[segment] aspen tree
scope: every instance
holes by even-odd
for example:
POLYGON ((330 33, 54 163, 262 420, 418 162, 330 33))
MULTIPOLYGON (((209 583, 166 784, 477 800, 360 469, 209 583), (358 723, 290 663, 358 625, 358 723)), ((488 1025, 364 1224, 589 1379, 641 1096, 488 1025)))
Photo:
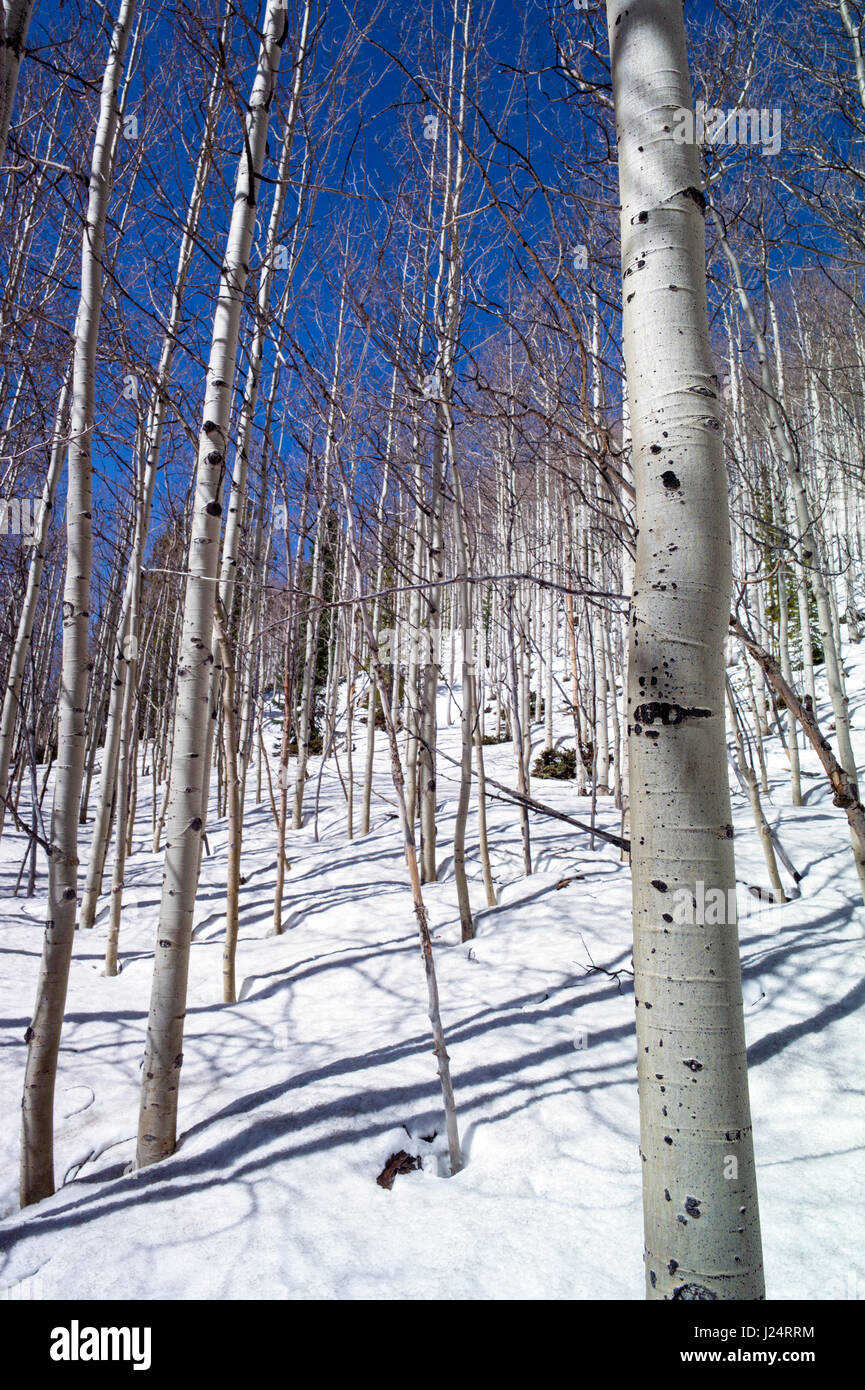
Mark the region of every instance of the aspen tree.
POLYGON ((435 882, 437 878, 436 774, 437 696, 439 679, 442 563, 443 549, 442 523, 443 467, 443 437, 437 418, 432 433, 430 496, 427 536, 428 586, 426 592, 426 607, 428 626, 423 636, 423 661, 420 679, 421 703, 417 782, 421 835, 421 882, 435 882))
POLYGON ((101 88, 100 107, 93 152, 81 257, 81 296, 75 325, 69 447, 67 455, 67 558, 63 603, 63 650, 58 735, 58 759, 52 815, 48 913, 34 1015, 27 1033, 28 1049, 23 1098, 20 1195, 22 1207, 53 1193, 53 1101, 59 1045, 74 935, 77 897, 78 818, 86 742, 84 722, 89 670, 89 605, 92 543, 91 522, 91 457, 95 412, 95 373, 103 291, 102 260, 118 118, 118 93, 135 10, 135 0, 121 0, 101 88))
POLYGON ((0 166, 4 161, 19 72, 30 23, 36 0, 3 0, 2 6, 0 40, 0 166))
POLYGON ((844 28, 849 38, 853 53, 858 91, 863 110, 865 110, 865 37, 863 37, 863 20, 860 19, 858 25, 854 22, 847 0, 838 0, 839 10, 844 28))
MULTIPOLYGON (((800 460, 782 413, 782 403, 776 398, 765 337, 760 330, 739 262, 716 210, 712 206, 711 211, 722 248, 730 266, 732 278, 756 348, 771 440, 788 475, 797 523, 797 555, 805 575, 809 576, 813 584, 826 666, 827 682, 835 716, 840 761, 855 785, 857 780, 857 769, 850 738, 849 715, 843 681, 843 669, 839 659, 824 566, 800 460)), ((857 870, 865 893, 865 865, 857 857, 857 870)), ((809 640, 803 630, 803 641, 809 640)))
POLYGON ((223 719, 224 723, 228 830, 226 902, 226 928, 223 955, 223 1002, 236 1003, 235 957, 238 934, 238 908, 240 877, 240 842, 242 834, 242 810, 236 732, 235 673, 231 651, 225 629, 225 611, 221 598, 218 598, 214 618, 214 636, 219 645, 220 657, 223 667, 223 719))
MULTIPOLYGON (((229 621, 232 612, 241 530, 240 523, 246 499, 249 452, 258 396, 265 345, 270 324, 271 297, 280 255, 279 237, 285 200, 288 192, 290 168, 307 58, 312 0, 305 1, 295 59, 293 81, 268 225, 265 249, 256 298, 256 319, 251 342, 231 480, 220 571, 219 598, 229 621)), ((202 819, 206 827, 209 793, 209 773, 212 748, 213 720, 209 720, 203 783, 202 819)), ((297 239, 295 235, 284 292, 286 302, 297 263, 297 239)), ((214 637, 213 647, 221 650, 221 643, 214 637)), ((241 837, 237 836, 236 851, 240 853, 241 837)), ((213 677, 218 676, 218 665, 214 663, 213 677)))
MULTIPOLYGON (((105 974, 110 977, 116 976, 118 969, 118 950, 127 848, 126 825, 129 810, 131 774, 134 770, 134 704, 136 696, 138 657, 135 646, 131 646, 126 655, 126 669, 120 725, 120 751, 117 793, 117 828, 114 865, 112 871, 111 899, 105 962, 105 974)), ((131 571, 133 581, 129 614, 129 630, 131 634, 137 634, 140 585, 140 570, 136 564, 131 571)), ((144 522, 143 508, 139 504, 136 509, 136 527, 139 532, 144 522)), ((136 493, 141 480, 136 479, 136 493)))
MULTIPOLYGON (((377 687, 388 738, 392 776, 411 887, 428 993, 428 1012, 438 1065, 445 1117, 451 1176, 455 1175, 465 1164, 460 1145, 454 1093, 442 1020, 432 944, 426 907, 423 899, 422 884, 413 827, 408 819, 404 789, 405 785, 394 718, 376 638, 371 626, 364 601, 359 598, 358 609, 369 652, 372 674, 377 687)), ((362 593, 362 578, 345 471, 339 460, 346 515, 347 539, 351 552, 358 596, 362 593)))
POLYGON ((833 804, 843 809, 847 818, 854 850, 865 851, 865 809, 859 799, 858 790, 842 765, 835 757, 812 711, 786 681, 778 664, 755 640, 736 617, 730 616, 730 628, 742 641, 746 649, 754 658, 776 691, 785 702, 790 713, 799 723, 825 771, 833 791, 833 804))
POLYGON ((192 530, 178 669, 163 889, 155 952, 153 982, 144 1061, 136 1163, 142 1168, 174 1152, 189 954, 203 830, 201 782, 207 731, 213 627, 222 495, 240 324, 270 114, 287 24, 284 0, 267 0, 256 74, 244 123, 244 144, 239 158, 232 215, 223 261, 207 372, 203 419, 199 438, 192 530))
POLYGON ((724 718, 724 651, 731 581, 728 503, 716 373, 710 349, 706 297, 704 206, 696 145, 675 143, 672 132, 675 111, 692 109, 682 8, 663 0, 607 0, 618 149, 621 216, 624 357, 627 371, 638 533, 631 621, 627 708, 629 748, 635 976, 647 1297, 651 1299, 761 1299, 764 1295, 736 925, 676 924, 671 907, 677 888, 694 895, 698 881, 722 891, 726 903, 735 881, 724 718))
MULTIPOLYGON (((789 623, 787 581, 786 570, 782 567, 778 575, 779 623, 779 655, 782 674, 788 685, 794 685, 789 650, 789 623)), ((791 801, 794 806, 802 806, 801 776, 797 725, 792 716, 788 716, 788 724, 786 740, 791 774, 791 801)))
POLYGON ((291 712, 293 706, 295 682, 294 664, 296 639, 297 605, 295 599, 299 589, 307 513, 310 497, 313 441, 310 437, 293 565, 290 562, 290 545, 288 537, 288 510, 287 497, 284 503, 286 520, 286 549, 291 577, 291 589, 289 611, 284 623, 282 651, 283 667, 283 726, 280 754, 280 793, 277 848, 277 876, 274 894, 273 933, 280 934, 282 930, 282 901, 287 863, 285 849, 288 820, 289 753, 292 723, 291 712))
POLYGON ((425 513, 422 505, 423 473, 419 453, 420 449, 417 421, 415 417, 412 432, 413 479, 416 498, 411 560, 409 570, 413 587, 410 596, 408 623, 410 645, 406 687, 406 803, 409 823, 414 827, 417 818, 421 707, 419 685, 421 666, 421 630, 422 584, 425 573, 426 539, 425 513))
POLYGON ((456 595, 451 595, 451 676, 448 689, 452 692, 456 619, 453 606, 454 596, 458 604, 462 651, 462 687, 460 784, 454 834, 454 867, 461 922, 461 940, 473 939, 474 930, 465 862, 465 839, 471 787, 474 724, 477 718, 475 660, 466 527, 467 511, 459 462, 453 407, 456 345, 462 306, 462 252, 460 222, 466 174, 465 133, 468 67, 472 13, 471 0, 467 1, 460 21, 458 0, 454 0, 450 47, 445 157, 446 185, 439 239, 439 258, 437 289, 444 285, 444 299, 435 307, 436 357, 440 394, 437 411, 453 484, 455 502, 453 513, 457 571, 460 577, 456 595), (458 47, 460 51, 458 101, 452 109, 458 47))
MULTIPOLYGON (((249 453, 270 313, 271 296, 279 254, 280 227, 289 181, 290 166, 307 56, 311 0, 307 0, 303 13, 290 101, 269 221, 263 265, 259 279, 255 319, 237 437, 223 547, 217 608, 223 616, 216 615, 213 646, 228 667, 223 673, 223 725, 228 786, 229 841, 227 878, 226 939, 223 966, 223 1002, 235 1003, 235 956, 238 931, 240 860, 242 846, 246 756, 242 751, 243 773, 238 772, 238 748, 236 722, 235 674, 228 633, 238 567, 242 517, 246 502, 249 453)), ((206 828, 213 721, 209 720, 202 784, 202 822, 206 828)), ((297 264, 297 234, 301 223, 298 216, 283 300, 286 307, 293 277, 297 264)), ((275 368, 270 385, 275 390, 279 377, 275 368)), ((220 669, 215 661, 213 669, 214 684, 220 669)), ((261 535, 261 519, 256 534, 261 535)))
POLYGON ((730 721, 736 747, 737 759, 736 769, 741 781, 746 787, 756 828, 764 854, 771 888, 776 902, 782 903, 787 901, 780 878, 770 828, 762 808, 756 774, 746 755, 740 717, 729 677, 726 680, 726 690, 730 721))
MULTIPOLYGON (((340 304, 326 424, 317 518, 311 565, 309 596, 306 618, 304 646, 304 663, 296 727, 298 756, 292 810, 291 829, 301 829, 303 804, 313 717, 315 669, 317 661, 322 589, 330 512, 330 475, 335 439, 336 402, 342 362, 345 298, 343 293, 340 304)), ((370 708, 369 719, 374 717, 370 708)))
MULTIPOLYGON (((213 132, 222 96, 222 69, 217 69, 211 82, 198 157, 178 253, 173 290, 153 394, 148 408, 144 448, 145 460, 140 502, 113 657, 108 715, 102 761, 102 773, 87 872, 79 919, 81 929, 93 928, 109 844, 118 775, 125 694, 128 682, 130 650, 134 650, 138 635, 130 625, 130 613, 144 555, 159 462, 173 366, 207 181, 211 169, 213 132)), ((224 45, 228 34, 228 16, 221 29, 220 43, 224 45)))
MULTIPOLYGON (((372 631, 378 635, 380 618, 380 602, 379 593, 383 584, 385 557, 384 535, 387 499, 390 485, 390 470, 389 463, 392 440, 397 374, 395 369, 392 375, 387 432, 384 451, 385 458, 376 519, 377 545, 378 553, 374 589, 376 596, 373 603, 372 631)), ((375 745, 376 700, 376 687, 371 675, 367 701, 366 748, 360 834, 369 834, 375 745)))
POLYGON ((45 559, 45 551, 57 484, 66 458, 67 444, 66 434, 71 383, 71 365, 63 384, 57 408, 48 471, 42 492, 38 525, 33 540, 33 550, 28 575, 28 583, 19 619, 14 647, 6 677, 0 729, 0 835, 3 829, 9 785, 9 768, 26 662, 30 649, 45 559))

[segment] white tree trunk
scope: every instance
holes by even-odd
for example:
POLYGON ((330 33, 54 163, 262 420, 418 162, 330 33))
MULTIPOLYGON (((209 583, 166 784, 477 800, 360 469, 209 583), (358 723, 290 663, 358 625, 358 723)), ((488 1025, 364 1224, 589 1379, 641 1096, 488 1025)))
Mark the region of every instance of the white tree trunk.
MULTIPOLYGON (((137 633, 131 630, 130 610, 143 559, 158 468, 174 358, 206 186, 212 162, 212 136, 221 98, 220 73, 216 72, 210 88, 198 158, 178 255, 173 292, 152 399, 148 410, 142 494, 113 656, 111 690, 102 759, 100 790, 96 808, 91 850, 79 919, 81 929, 93 928, 112 828, 124 702, 128 676, 128 658, 137 641, 137 633)), ((225 42, 227 35, 227 19, 220 39, 225 42)))
POLYGON ((211 648, 223 488, 240 324, 269 119, 287 22, 284 0, 268 0, 256 74, 245 122, 245 139, 238 165, 233 211, 223 262, 208 365, 202 426, 199 441, 192 533, 180 648, 163 891, 155 952, 153 983, 144 1062, 137 1156, 141 1168, 174 1152, 189 955, 202 837, 202 778, 213 653, 211 648))
POLYGON ((67 454, 66 432, 71 382, 71 364, 61 391, 57 407, 49 466, 41 497, 39 520, 33 540, 33 552, 28 574, 28 583, 19 619, 15 643, 6 681, 0 728, 0 835, 3 829, 9 785, 9 768, 26 661, 30 651, 45 558, 45 551, 58 480, 67 454))
POLYGON ((81 295, 75 327, 67 496, 67 558, 63 607, 63 650, 58 733, 58 756, 52 817, 48 915, 34 1015, 27 1033, 28 1049, 23 1101, 20 1197, 23 1207, 53 1193, 53 1098, 58 1054, 75 926, 77 896, 78 818, 86 742, 85 716, 89 666, 89 611, 92 541, 91 518, 91 457, 95 412, 95 373, 103 291, 102 260, 118 114, 118 94, 136 1, 121 0, 101 88, 100 109, 92 157, 87 212, 82 242, 81 295))
POLYGON ((6 148, 17 86, 19 71, 35 0, 3 0, 3 27, 0 45, 0 165, 4 164, 6 148))
POLYGON ((764 1295, 749 1101, 738 945, 736 927, 676 923, 673 910, 696 895, 698 881, 728 897, 735 881, 724 715, 724 653, 731 581, 729 518, 717 379, 710 349, 706 300, 703 210, 697 148, 673 141, 673 112, 692 109, 682 8, 659 0, 607 0, 618 145, 623 275, 623 342, 630 406, 638 531, 627 705, 630 762, 635 975, 647 1296, 652 1299, 759 1299, 764 1295))

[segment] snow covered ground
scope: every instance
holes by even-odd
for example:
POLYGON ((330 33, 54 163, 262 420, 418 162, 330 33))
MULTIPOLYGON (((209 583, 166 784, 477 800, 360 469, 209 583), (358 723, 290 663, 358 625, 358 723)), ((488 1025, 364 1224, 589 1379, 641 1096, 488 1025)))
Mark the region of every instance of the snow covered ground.
MULTIPOLYGON (((0 1286, 6 1297, 160 1299, 643 1299, 642 1232, 633 1002, 630 962, 630 881, 616 851, 554 820, 531 815, 535 874, 524 879, 515 807, 489 801, 490 840, 500 905, 486 910, 472 813, 469 844, 477 911, 477 941, 461 946, 450 847, 456 800, 455 768, 440 764, 440 882, 427 887, 443 1010, 467 1166, 448 1178, 439 1089, 425 1008, 425 985, 383 741, 377 756, 372 832, 348 843, 342 790, 332 766, 323 773, 318 844, 312 830, 315 781, 309 783, 307 825, 290 835, 283 936, 270 936, 276 831, 268 800, 247 811, 238 956, 239 1003, 220 1004, 225 824, 213 820, 196 913, 176 1155, 139 1175, 124 1175, 133 1155, 141 1059, 161 883, 161 857, 150 853, 148 784, 139 789, 140 833, 128 868, 119 978, 102 976, 107 904, 93 932, 76 938, 57 1089, 57 1194, 23 1214, 17 1210, 18 1110, 46 905, 44 870, 34 900, 11 897, 25 840, 7 831, 0 863, 0 1117, 0 1286), (423 1169, 397 1177, 390 1192, 374 1181, 390 1155, 401 1148, 423 1157, 423 1169)), ((803 878, 801 899, 745 917, 741 924, 745 1002, 768 1293, 771 1299, 865 1298, 863 1182, 865 922, 844 819, 810 750, 803 755, 805 807, 791 808, 783 756, 772 739, 770 818, 803 878)), ((747 800, 734 790, 737 874, 742 886, 768 883, 747 800)), ((865 765, 865 650, 846 655, 859 763, 865 765)), ((586 820, 590 811, 569 783, 536 781, 536 797, 586 820)), ((487 748, 489 774, 513 786, 512 750, 487 748)), ((442 722, 441 748, 455 755, 460 733, 442 722)), ((618 831, 618 815, 605 799, 598 823, 618 831)), ((570 721, 560 714, 557 733, 571 745, 570 721)))

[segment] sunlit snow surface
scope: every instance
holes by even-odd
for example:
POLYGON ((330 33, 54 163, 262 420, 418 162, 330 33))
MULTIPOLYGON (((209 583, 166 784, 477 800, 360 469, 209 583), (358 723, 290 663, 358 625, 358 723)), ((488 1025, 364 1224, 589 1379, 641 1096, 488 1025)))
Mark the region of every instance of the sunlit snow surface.
MULTIPOLYGON (((93 932, 76 937, 58 1079, 55 1196, 22 1215, 17 1209, 18 1120, 27 1028, 35 992, 46 903, 43 862, 34 899, 11 897, 26 845, 22 834, 6 831, 0 862, 0 1015, 0 1290, 49 1298, 642 1299, 642 1228, 632 983, 606 974, 630 967, 630 879, 615 850, 554 820, 531 816, 535 874, 524 879, 516 808, 489 801, 490 842, 500 906, 485 910, 473 800, 468 835, 478 939, 461 946, 451 852, 457 769, 442 761, 439 772, 440 882, 427 888, 443 1011, 467 1165, 456 1178, 447 1178, 440 1095, 426 1014, 426 992, 384 744, 379 735, 371 834, 348 843, 343 792, 331 762, 322 776, 318 844, 312 825, 319 760, 312 760, 305 827, 290 834, 282 936, 271 936, 276 833, 266 788, 256 808, 254 764, 249 776, 236 1006, 220 1004, 226 826, 213 818, 197 907, 184 1051, 177 1154, 137 1176, 123 1174, 131 1162, 163 859, 150 853, 151 779, 140 779, 135 853, 128 865, 119 978, 101 975, 108 911, 105 899, 93 932), (384 1190, 374 1181, 390 1154, 401 1149, 423 1156, 423 1166, 384 1190)), ((741 925, 745 1006, 769 1298, 865 1298, 865 1206, 863 1202, 865 923, 845 822, 810 749, 802 755, 805 807, 792 809, 783 753, 775 737, 769 742, 772 797, 765 809, 802 877, 802 899, 746 918, 741 925)), ((769 885, 749 806, 736 788, 734 806, 739 884, 769 885)), ((859 766, 865 765, 865 649, 850 648, 846 658, 859 766)), ((590 808, 569 783, 533 781, 535 796, 584 820, 590 808)), ((513 786, 513 751, 506 745, 485 749, 489 774, 513 786)), ((458 756, 458 721, 448 728, 446 695, 441 701, 440 747, 458 756)), ((618 832, 618 813, 603 799, 598 823, 618 832)), ((556 736, 572 745, 572 722, 557 712, 556 736)), ((356 775, 362 775, 364 730, 356 725, 356 775)))

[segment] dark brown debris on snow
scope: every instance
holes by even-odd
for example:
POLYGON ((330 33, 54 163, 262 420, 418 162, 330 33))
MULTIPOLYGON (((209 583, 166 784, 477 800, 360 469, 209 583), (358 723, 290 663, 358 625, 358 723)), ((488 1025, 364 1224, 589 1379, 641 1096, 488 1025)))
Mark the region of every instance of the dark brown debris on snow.
POLYGON ((391 1191, 396 1174, 405 1174, 422 1167, 422 1157, 409 1155, 406 1151, 400 1150, 389 1157, 384 1168, 376 1180, 379 1186, 391 1191))

